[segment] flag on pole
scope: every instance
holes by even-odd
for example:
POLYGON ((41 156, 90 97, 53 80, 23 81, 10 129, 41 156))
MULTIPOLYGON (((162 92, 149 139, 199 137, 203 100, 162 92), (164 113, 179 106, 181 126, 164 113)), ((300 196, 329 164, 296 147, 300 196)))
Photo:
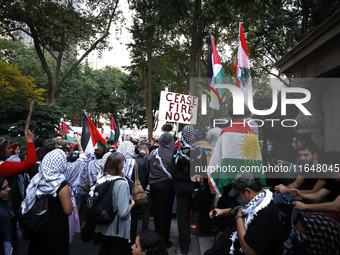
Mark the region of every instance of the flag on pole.
POLYGON ((250 70, 250 66, 248 54, 245 37, 242 25, 242 23, 239 23, 239 37, 238 54, 236 63, 233 71, 237 76, 237 87, 239 87, 242 91, 244 95, 245 105, 248 106, 248 94, 250 90, 248 89, 252 89, 252 84, 250 70))
POLYGON ((62 127, 62 125, 59 125, 58 128, 58 135, 59 133, 62 137, 63 136, 62 127))
POLYGON ((246 124, 234 122, 233 125, 223 129, 218 139, 212 156, 210 161, 208 174, 219 198, 223 193, 223 188, 232 183, 233 179, 237 173, 244 171, 250 171, 255 177, 260 179, 260 182, 264 185, 266 185, 265 177, 262 168, 263 163, 257 134, 246 124))
POLYGON ((85 155, 92 154, 94 153, 94 149, 95 149, 103 145, 107 147, 108 148, 107 144, 105 140, 102 136, 98 129, 95 126, 93 122, 90 117, 84 109, 84 114, 82 132, 81 142, 82 146, 84 149, 85 155))
POLYGON ((74 139, 74 133, 73 129, 64 122, 63 121, 61 128, 62 134, 64 138, 64 139, 68 140, 71 144, 71 148, 74 148, 77 143, 74 139))
POLYGON ((117 120, 117 124, 115 126, 115 141, 119 141, 120 133, 120 126, 118 118, 117 120))
POLYGON ((115 125, 113 117, 113 115, 111 115, 111 128, 110 135, 110 139, 114 141, 115 139, 115 125))
MULTIPOLYGON (((210 86, 214 89, 215 89, 215 84, 225 84, 227 83, 223 68, 221 62, 219 55, 216 49, 214 41, 211 35, 209 33, 208 50, 208 66, 207 77, 212 79, 211 80, 210 86)), ((211 99, 209 103, 210 107, 217 110, 222 110, 221 99, 226 89, 217 88, 216 90, 218 95, 218 97, 215 93, 211 93, 211 99)))

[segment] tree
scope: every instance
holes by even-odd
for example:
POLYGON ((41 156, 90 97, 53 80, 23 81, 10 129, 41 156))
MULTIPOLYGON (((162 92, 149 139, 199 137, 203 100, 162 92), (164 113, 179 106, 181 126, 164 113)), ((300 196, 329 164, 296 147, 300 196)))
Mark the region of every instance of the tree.
MULTIPOLYGON (((6 101, 4 105, 1 106, 0 111, 0 119, 2 120, 0 123, 0 134, 5 135, 8 139, 12 140, 16 140, 16 138, 24 136, 24 132, 26 121, 27 116, 29 108, 29 103, 25 104, 21 104, 11 101, 6 101)), ((63 111, 56 108, 45 105, 35 105, 33 110, 29 129, 38 137, 49 138, 54 136, 60 123, 60 118, 62 117, 63 111)))
POLYGON ((9 100, 21 104, 25 101, 27 103, 35 99, 36 104, 42 104, 43 99, 42 94, 45 90, 40 88, 36 87, 34 79, 31 77, 22 75, 18 68, 14 65, 10 65, 0 60, 0 105, 3 106, 7 100, 9 100))
POLYGON ((66 81, 57 102, 58 106, 66 111, 65 119, 71 120, 72 125, 82 125, 83 113, 84 108, 89 113, 94 122, 98 124, 100 117, 105 117, 109 120, 112 113, 115 119, 119 119, 121 125, 126 125, 131 128, 135 125, 141 129, 146 125, 145 111, 143 103, 143 97, 137 83, 129 75, 114 67, 107 66, 102 70, 94 70, 87 65, 79 65, 66 81))
POLYGON ((54 106, 66 79, 72 72, 91 51, 95 49, 101 49, 106 46, 106 42, 112 22, 116 16, 116 9, 118 4, 118 0, 80 0, 75 2, 71 0, 61 1, 52 1, 34 0, 22 1, 2 0, 0 4, 0 30, 2 35, 8 35, 16 39, 20 38, 20 33, 24 33, 30 36, 33 40, 35 49, 41 63, 42 67, 48 78, 48 105, 54 106), (77 59, 75 58, 76 54, 76 46, 86 51, 77 59), (52 56, 54 60, 53 64, 48 63, 44 52, 48 52, 52 56), (70 63, 68 70, 61 75, 61 67, 66 63, 70 63))
MULTIPOLYGON (((38 88, 42 88, 46 90, 43 95, 47 99, 47 85, 48 83, 46 75, 40 63, 40 61, 33 46, 34 45, 26 45, 21 41, 15 41, 11 39, 0 38, 0 60, 10 64, 16 65, 23 75, 29 76, 33 77, 38 88)), ((50 66, 54 61, 49 54, 45 54, 46 59, 50 66)))
POLYGON ((149 0, 130 0, 131 7, 135 12, 133 25, 131 30, 134 41, 130 46, 133 52, 134 64, 139 65, 139 69, 142 73, 144 84, 144 93, 145 91, 144 101, 146 112, 148 128, 148 138, 151 139, 152 135, 154 121, 153 104, 153 73, 154 55, 157 51, 161 51, 167 42, 169 32, 186 12, 185 1, 149 0))

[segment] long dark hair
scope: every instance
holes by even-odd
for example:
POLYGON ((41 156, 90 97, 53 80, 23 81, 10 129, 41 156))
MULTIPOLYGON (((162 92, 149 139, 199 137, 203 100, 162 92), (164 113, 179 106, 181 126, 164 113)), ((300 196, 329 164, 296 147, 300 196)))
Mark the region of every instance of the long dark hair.
POLYGON ((8 142, 5 138, 1 137, 0 140, 0 160, 6 161, 4 160, 8 159, 6 157, 6 148, 8 144, 8 142))
POLYGON ((146 250, 146 254, 149 255, 168 255, 168 253, 166 247, 162 238, 159 234, 153 231, 142 231, 139 235, 140 243, 142 251, 146 250))
POLYGON ((125 161, 125 158, 123 154, 118 152, 114 152, 108 157, 104 166, 103 172, 114 176, 118 176, 122 174, 122 171, 121 171, 119 166, 125 161))

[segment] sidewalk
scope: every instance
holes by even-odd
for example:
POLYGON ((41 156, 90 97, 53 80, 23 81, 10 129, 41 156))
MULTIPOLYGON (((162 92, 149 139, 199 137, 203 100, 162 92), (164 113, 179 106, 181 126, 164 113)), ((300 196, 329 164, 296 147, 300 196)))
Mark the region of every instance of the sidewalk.
MULTIPOLYGON (((73 237, 73 241, 70 245, 70 255, 97 255, 99 251, 99 245, 94 245, 87 243, 82 243, 80 239, 80 234, 78 234, 73 237)), ((189 251, 189 255, 203 255, 205 251, 213 246, 214 241, 214 237, 199 237, 196 235, 191 235, 191 243, 189 251)), ((180 249, 178 243, 178 234, 177 221, 176 219, 172 219, 170 234, 170 239, 173 243, 172 247, 168 249, 169 255, 180 255, 180 249)), ((23 245, 22 241, 19 245, 18 255, 26 255, 28 250, 28 243, 23 245)), ((154 230, 154 225, 153 220, 151 217, 149 228, 150 230, 154 230)), ((138 231, 140 231, 141 226, 141 222, 139 220, 138 231)))
MULTIPOLYGON (((214 242, 214 237, 198 237, 198 235, 191 235, 191 242, 188 255, 203 255, 205 251, 213 246, 214 242)), ((169 255, 181 255, 180 250, 178 242, 178 234, 177 221, 176 219, 172 219, 171 227, 170 232, 170 239, 173 243, 172 247, 168 249, 169 255)))

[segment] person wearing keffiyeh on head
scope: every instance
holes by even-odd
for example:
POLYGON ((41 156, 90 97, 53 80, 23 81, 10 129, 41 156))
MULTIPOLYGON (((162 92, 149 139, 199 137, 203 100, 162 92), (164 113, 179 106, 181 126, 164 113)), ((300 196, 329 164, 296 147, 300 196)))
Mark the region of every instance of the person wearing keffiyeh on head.
POLYGON ((125 164, 122 172, 123 172, 124 175, 131 179, 132 179, 134 167, 136 163, 135 159, 132 157, 134 157, 135 147, 132 142, 128 141, 123 141, 117 150, 117 152, 119 152, 123 154, 125 158, 125 164))
POLYGON ((171 166, 174 149, 174 141, 173 136, 168 132, 164 132, 159 139, 159 148, 152 151, 148 157, 149 180, 151 199, 151 207, 154 217, 155 230, 161 235, 165 243, 169 247, 173 245, 169 241, 169 237, 172 214, 172 209, 174 198, 174 191, 171 170, 171 166))
POLYGON ((49 221, 41 227, 39 231, 29 233, 30 242, 29 247, 28 254, 42 255, 45 254, 69 254, 69 234, 68 215, 72 214, 73 206, 71 200, 69 184, 66 181, 67 164, 66 153, 60 149, 55 149, 48 153, 42 160, 39 171, 32 179, 26 191, 26 197, 21 205, 22 213, 24 214, 30 210, 34 204, 37 197, 44 196, 48 196, 49 207, 51 214, 49 221))
MULTIPOLYGON (((135 159, 134 158, 135 151, 135 147, 133 143, 129 141, 123 141, 120 145, 117 151, 123 154, 125 158, 125 162, 124 167, 122 172, 125 176, 125 178, 127 178, 131 180, 130 184, 131 194, 133 189, 131 186, 132 186, 132 180, 134 183, 135 177, 135 168, 138 169, 138 165, 135 159)), ((139 207, 134 207, 131 211, 131 230, 130 232, 131 240, 134 240, 136 235, 138 219, 138 212, 140 207, 138 206, 139 207)))
POLYGON ((182 131, 182 138, 180 141, 180 146, 176 150, 174 154, 172 167, 175 179, 175 192, 177 200, 177 219, 179 235, 179 243, 181 254, 186 254, 188 253, 191 240, 190 235, 190 209, 192 194, 196 182, 200 182, 201 177, 198 175, 190 176, 190 163, 198 163, 201 165, 206 165, 206 157, 204 152, 197 144, 194 136, 196 132, 192 126, 185 126, 182 131))

